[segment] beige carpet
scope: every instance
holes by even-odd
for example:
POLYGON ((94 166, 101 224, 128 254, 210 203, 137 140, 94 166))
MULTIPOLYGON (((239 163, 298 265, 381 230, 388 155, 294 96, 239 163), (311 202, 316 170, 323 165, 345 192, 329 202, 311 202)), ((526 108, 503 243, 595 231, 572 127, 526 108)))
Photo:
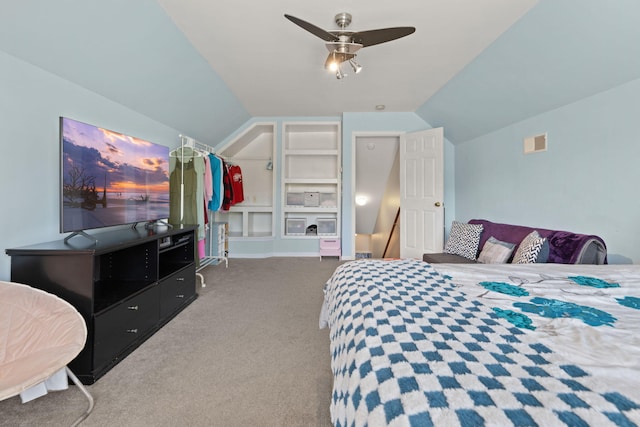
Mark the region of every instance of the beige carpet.
MULTIPOLYGON (((202 271, 208 287, 198 289, 200 297, 157 333, 89 388, 96 401, 94 411, 82 425, 89 426, 330 426, 329 410, 332 380, 330 366, 328 330, 318 330, 318 317, 323 295, 322 286, 340 262, 334 259, 302 258, 270 258, 266 259, 231 259, 227 269, 222 265, 208 267, 202 271)), ((68 426, 86 409, 86 400, 73 385, 69 390, 53 393, 23 405, 17 397, 0 402, 0 426, 68 426)))

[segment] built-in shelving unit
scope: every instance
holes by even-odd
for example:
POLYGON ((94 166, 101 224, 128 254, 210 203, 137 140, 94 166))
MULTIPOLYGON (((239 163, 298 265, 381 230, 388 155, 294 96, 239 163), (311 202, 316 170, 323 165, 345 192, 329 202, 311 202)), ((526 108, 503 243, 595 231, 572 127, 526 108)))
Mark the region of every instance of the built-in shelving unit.
POLYGON ((281 192, 282 208, 281 229, 283 238, 321 238, 325 236, 339 237, 340 229, 341 151, 341 131, 339 122, 285 122, 283 126, 282 169, 281 192), (307 227, 316 225, 315 233, 307 227))
POLYGON ((254 123, 244 132, 216 152, 226 161, 240 166, 242 173, 244 201, 240 203, 230 207, 229 211, 221 211, 216 213, 216 221, 228 222, 228 235, 231 241, 237 238, 274 238, 274 190, 276 186, 274 173, 276 169, 275 160, 275 149, 276 127, 275 123, 262 123, 254 123))

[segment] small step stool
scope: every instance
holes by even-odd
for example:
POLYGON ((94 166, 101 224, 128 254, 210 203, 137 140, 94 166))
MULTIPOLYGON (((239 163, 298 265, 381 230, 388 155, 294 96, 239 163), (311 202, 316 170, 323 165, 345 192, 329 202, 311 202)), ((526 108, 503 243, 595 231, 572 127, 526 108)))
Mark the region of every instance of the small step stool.
POLYGON ((341 244, 339 238, 326 239, 328 238, 320 238, 320 259, 321 261, 323 256, 337 256, 339 259, 341 255, 341 244))

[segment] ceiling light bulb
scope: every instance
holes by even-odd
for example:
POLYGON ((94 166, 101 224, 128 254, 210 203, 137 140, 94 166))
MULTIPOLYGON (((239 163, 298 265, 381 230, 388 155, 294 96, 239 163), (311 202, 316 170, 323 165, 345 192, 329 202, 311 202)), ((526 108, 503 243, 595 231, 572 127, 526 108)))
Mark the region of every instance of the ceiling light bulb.
POLYGON ((328 62, 327 67, 331 72, 339 72, 339 62, 337 58, 336 57, 336 51, 334 50, 330 55, 331 60, 328 62))
POLYGON ((356 204, 360 206, 363 206, 367 204, 368 200, 369 199, 365 196, 361 195, 357 196, 356 195, 355 202, 356 204))

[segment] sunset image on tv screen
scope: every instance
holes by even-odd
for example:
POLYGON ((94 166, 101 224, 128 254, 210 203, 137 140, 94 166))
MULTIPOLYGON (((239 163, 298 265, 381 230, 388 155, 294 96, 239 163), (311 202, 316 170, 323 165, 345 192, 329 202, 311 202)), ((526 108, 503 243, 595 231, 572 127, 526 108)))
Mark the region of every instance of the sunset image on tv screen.
POLYGON ((61 178, 62 232, 73 231, 162 219, 169 217, 169 148, 164 146, 130 136, 66 118, 61 118, 61 151, 62 171, 61 178))

